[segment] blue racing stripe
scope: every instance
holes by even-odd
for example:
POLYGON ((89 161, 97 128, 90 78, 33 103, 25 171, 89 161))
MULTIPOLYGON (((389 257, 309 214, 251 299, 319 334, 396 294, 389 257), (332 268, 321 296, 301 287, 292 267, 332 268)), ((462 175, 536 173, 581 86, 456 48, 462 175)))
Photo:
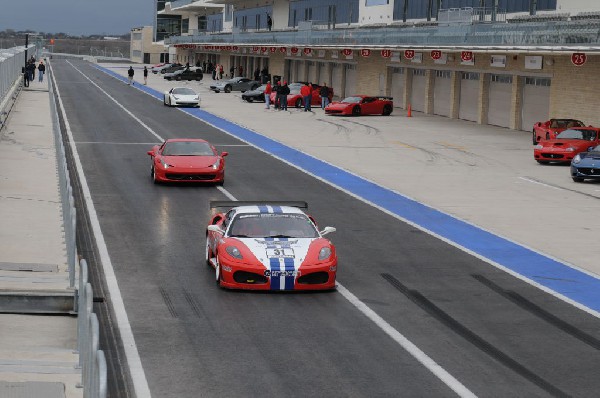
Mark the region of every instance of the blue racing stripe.
POLYGON ((272 206, 273 212, 276 213, 282 213, 282 210, 280 206, 272 206))
POLYGON ((274 270, 275 271, 277 276, 275 276, 271 275, 271 282, 270 289, 273 290, 281 290, 281 277, 279 273, 281 270, 280 265, 279 258, 273 258, 273 257, 269 259, 270 263, 270 268, 272 275, 274 270))
MULTIPOLYGON (((294 274, 289 276, 285 276, 285 290, 294 290, 295 282, 295 278, 294 274)), ((293 258, 285 258, 284 261, 284 267, 285 271, 291 271, 291 272, 295 271, 294 260, 293 258)))
POLYGON ((261 213, 269 213, 268 207, 266 206, 258 206, 260 214, 261 213))
MULTIPOLYGON (((297 167, 361 198, 366 201, 438 235, 478 255, 502 266, 536 283, 560 294, 595 311, 600 312, 600 279, 556 260, 474 226, 379 185, 250 130, 200 109, 182 110, 208 123, 297 167)), ((146 86, 135 87, 161 100, 163 94, 146 86)), ((126 78, 100 66, 95 67, 126 83, 126 78)))

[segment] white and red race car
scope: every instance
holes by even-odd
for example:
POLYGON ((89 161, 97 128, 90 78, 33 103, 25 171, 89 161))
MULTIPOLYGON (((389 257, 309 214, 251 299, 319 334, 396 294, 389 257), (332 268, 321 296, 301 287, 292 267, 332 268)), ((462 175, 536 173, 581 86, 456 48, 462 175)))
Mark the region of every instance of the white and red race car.
POLYGON ((332 227, 325 227, 322 231, 318 230, 315 221, 300 209, 307 208, 306 202, 251 202, 211 201, 211 209, 228 208, 227 213, 219 212, 212 217, 207 228, 206 245, 206 262, 215 269, 216 283, 223 288, 284 291, 305 290, 330 290, 336 287, 337 257, 335 248, 332 243, 323 236, 336 230, 332 227))

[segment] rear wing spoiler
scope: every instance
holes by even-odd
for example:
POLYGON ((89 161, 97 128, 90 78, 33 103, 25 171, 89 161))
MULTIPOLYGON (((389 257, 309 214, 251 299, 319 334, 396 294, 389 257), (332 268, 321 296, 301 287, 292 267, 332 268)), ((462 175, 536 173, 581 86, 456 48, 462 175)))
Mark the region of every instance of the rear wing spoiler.
POLYGON ((380 99, 381 100, 393 100, 393 97, 387 96, 377 96, 376 98, 380 99))
POLYGON ((242 206, 284 206, 295 207, 303 209, 308 209, 308 204, 304 201, 210 201, 210 208, 230 208, 242 206))

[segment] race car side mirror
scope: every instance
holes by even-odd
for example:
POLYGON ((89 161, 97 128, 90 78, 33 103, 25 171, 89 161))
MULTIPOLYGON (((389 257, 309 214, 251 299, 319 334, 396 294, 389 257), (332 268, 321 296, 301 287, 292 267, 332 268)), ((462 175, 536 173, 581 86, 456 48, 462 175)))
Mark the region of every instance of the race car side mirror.
POLYGON ((212 232, 223 233, 223 230, 217 225, 209 225, 207 228, 207 230, 212 232))
POLYGON ((155 154, 153 150, 149 151, 146 153, 151 156, 155 156, 153 155, 155 154))
POLYGON ((336 228, 328 226, 326 227, 319 233, 323 236, 325 235, 336 231, 336 228))
POLYGON ((224 157, 228 156, 228 152, 224 151, 221 153, 221 157, 224 157))

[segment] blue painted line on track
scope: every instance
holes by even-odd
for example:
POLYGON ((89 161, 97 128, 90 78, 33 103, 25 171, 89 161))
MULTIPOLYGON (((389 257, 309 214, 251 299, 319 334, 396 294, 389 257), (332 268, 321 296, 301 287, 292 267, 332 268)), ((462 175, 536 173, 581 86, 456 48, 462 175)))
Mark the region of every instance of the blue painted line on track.
MULTIPOLYGON (((600 279, 539 253, 448 215, 332 165, 243 127, 197 108, 182 110, 296 166, 320 178, 417 225, 434 233, 466 249, 492 261, 532 281, 595 311, 600 313, 600 279)), ((163 101, 162 93, 143 85, 136 85, 136 87, 163 101)), ((106 68, 96 66, 97 68, 126 83, 126 78, 106 68)))

